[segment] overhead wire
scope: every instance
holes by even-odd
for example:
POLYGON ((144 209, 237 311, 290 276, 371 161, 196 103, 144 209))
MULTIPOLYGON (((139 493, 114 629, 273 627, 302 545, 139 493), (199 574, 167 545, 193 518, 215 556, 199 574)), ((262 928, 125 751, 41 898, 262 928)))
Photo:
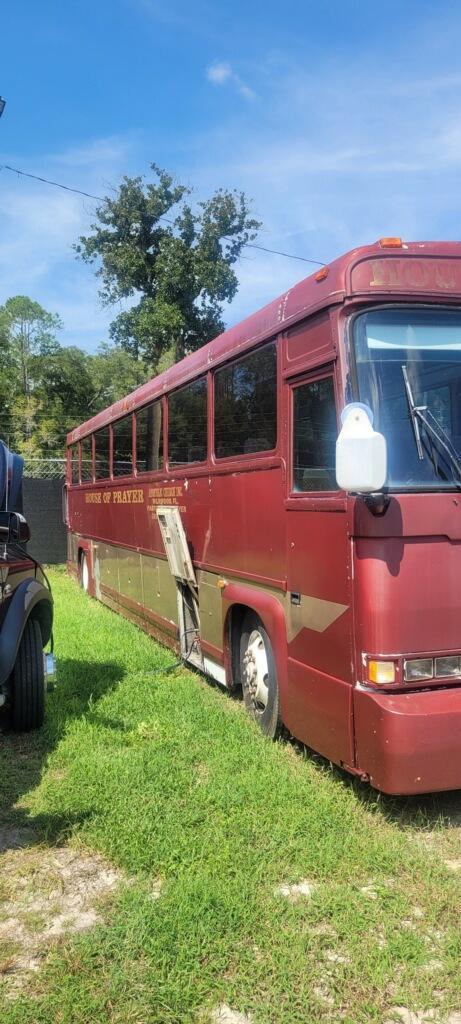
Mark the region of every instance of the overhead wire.
MULTIPOLYGON (((105 202, 105 198, 45 177, 5 164, 1 164, 0 169, 14 173, 21 177, 25 177, 56 188, 99 202, 105 202)), ((254 243, 246 242, 243 247, 258 250, 263 252, 324 267, 326 262, 320 260, 297 255, 254 243)), ((12 433, 16 435, 22 433, 24 437, 28 437, 30 433, 28 429, 14 427, 7 414, 0 415, 0 424, 7 425, 12 433)), ((47 414, 40 411, 33 417, 35 427, 48 418, 47 414)), ((159 220, 173 226, 176 222, 164 216, 159 216, 159 220)), ((55 435, 55 440, 61 437, 66 438, 66 433, 55 435)), ((228 240, 228 236, 222 236, 228 240)))
MULTIPOLYGON (((7 164, 1 164, 0 170, 7 170, 20 176, 29 178, 54 187, 100 202, 105 202, 105 198, 55 181, 33 173, 24 171, 7 164)), ((323 267, 326 263, 317 259, 301 256, 253 243, 248 242, 243 244, 243 247, 250 248, 287 258, 305 262, 323 267)), ((175 221, 160 215, 159 220, 174 226, 175 221)), ((228 235, 223 237, 228 239, 228 235)))

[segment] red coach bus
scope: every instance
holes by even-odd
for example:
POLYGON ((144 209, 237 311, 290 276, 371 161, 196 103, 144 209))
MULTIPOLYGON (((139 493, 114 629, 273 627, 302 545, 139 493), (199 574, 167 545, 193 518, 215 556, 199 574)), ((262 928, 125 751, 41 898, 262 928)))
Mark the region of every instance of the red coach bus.
POLYGON ((231 690, 241 686, 248 710, 268 736, 275 737, 284 728, 319 753, 386 793, 405 794, 461 787, 461 437, 461 243, 403 243, 398 239, 383 240, 345 255, 69 434, 66 509, 70 568, 88 592, 168 644, 231 690))

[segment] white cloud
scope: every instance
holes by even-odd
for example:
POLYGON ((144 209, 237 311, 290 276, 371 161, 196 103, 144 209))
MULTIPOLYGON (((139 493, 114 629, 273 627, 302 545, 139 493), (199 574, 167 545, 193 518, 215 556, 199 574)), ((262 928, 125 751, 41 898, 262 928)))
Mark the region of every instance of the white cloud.
POLYGON ((233 73, 231 67, 228 63, 222 63, 216 62, 207 69, 207 77, 210 82, 220 85, 233 78, 233 73))
POLYGON ((256 92, 248 86, 232 68, 232 66, 227 62, 214 61, 207 69, 206 75, 208 80, 215 85, 221 86, 229 83, 233 84, 237 91, 247 99, 252 100, 256 98, 256 92))

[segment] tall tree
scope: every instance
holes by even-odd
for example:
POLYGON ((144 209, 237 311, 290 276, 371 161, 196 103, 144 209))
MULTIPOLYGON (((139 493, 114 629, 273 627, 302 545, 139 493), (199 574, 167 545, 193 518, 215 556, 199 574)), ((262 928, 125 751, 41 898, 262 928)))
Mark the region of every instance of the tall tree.
POLYGON ((42 356, 49 355, 59 347, 55 333, 63 327, 59 316, 50 313, 27 296, 20 295, 9 298, 0 309, 0 343, 3 374, 8 383, 8 398, 2 409, 3 413, 0 429, 2 436, 14 443, 20 438, 24 450, 36 451, 35 431, 37 426, 40 403, 35 391, 40 376, 39 361, 42 356))
POLYGON ((15 369, 12 358, 9 335, 5 318, 1 314, 0 308, 0 420, 0 437, 9 437, 12 430, 12 421, 14 406, 14 398, 16 391, 15 369))
POLYGON ((220 189, 209 199, 192 207, 189 201, 191 190, 184 185, 176 184, 170 174, 152 163, 155 179, 147 184, 143 177, 124 178, 115 199, 107 197, 96 212, 97 220, 88 236, 81 237, 75 248, 78 257, 91 264, 98 263, 97 272, 101 282, 100 295, 105 305, 128 299, 133 303, 129 309, 117 315, 110 328, 111 338, 137 359, 142 359, 153 369, 157 369, 160 358, 169 352, 173 361, 196 349, 223 330, 222 306, 236 295, 238 282, 234 267, 244 245, 255 238, 261 224, 250 215, 249 203, 243 192, 220 189))
POLYGON ((147 378, 142 364, 120 348, 103 343, 94 356, 75 346, 60 347, 54 332, 61 327, 60 319, 26 296, 17 296, 7 300, 0 310, 0 437, 28 458, 63 457, 66 432, 132 390, 147 378))
POLYGON ((147 375, 141 363, 128 352, 117 346, 101 343, 95 355, 90 357, 90 369, 94 392, 92 407, 95 411, 104 408, 128 394, 147 380, 147 375))
POLYGON ((34 356, 48 354, 56 350, 58 344, 56 340, 56 332, 62 328, 62 323, 58 315, 47 312, 41 305, 28 297, 20 295, 9 298, 4 305, 0 307, 0 333, 3 332, 8 341, 10 355, 20 374, 22 393, 28 399, 31 392, 31 366, 34 356))

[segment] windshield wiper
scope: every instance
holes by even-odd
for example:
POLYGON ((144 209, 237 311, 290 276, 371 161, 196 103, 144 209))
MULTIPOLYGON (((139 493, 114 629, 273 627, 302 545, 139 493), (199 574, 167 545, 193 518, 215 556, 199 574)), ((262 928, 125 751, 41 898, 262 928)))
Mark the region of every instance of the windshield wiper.
POLYGON ((458 486, 461 486, 461 457, 454 447, 448 434, 434 416, 427 406, 417 406, 414 401, 411 386, 409 382, 407 368, 405 364, 401 366, 406 392, 419 458, 424 459, 424 452, 421 440, 420 423, 423 424, 432 442, 436 444, 446 458, 457 478, 458 486))

